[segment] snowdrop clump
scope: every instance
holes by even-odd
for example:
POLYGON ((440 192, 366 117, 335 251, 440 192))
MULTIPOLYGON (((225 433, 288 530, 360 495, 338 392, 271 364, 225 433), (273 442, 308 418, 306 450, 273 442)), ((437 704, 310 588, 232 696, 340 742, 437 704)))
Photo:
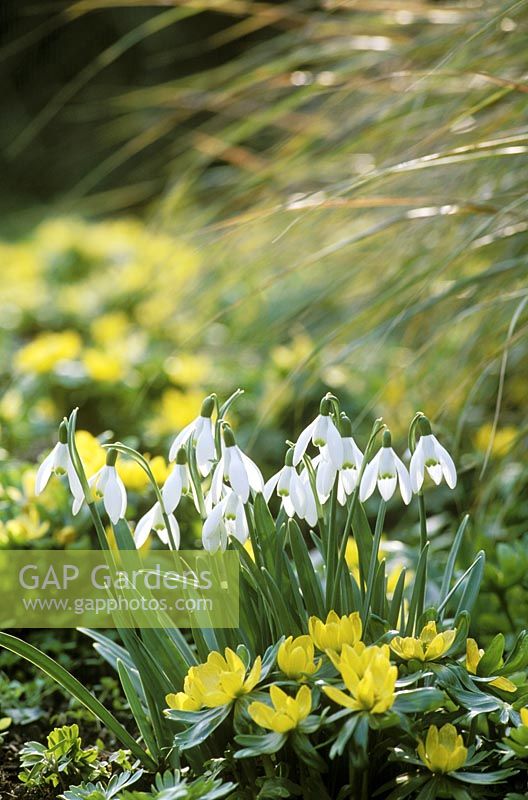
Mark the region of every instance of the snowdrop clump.
MULTIPOLYGON (((455 488, 457 476, 453 459, 432 433, 429 420, 420 412, 411 423, 412 449, 409 470, 393 448, 390 430, 378 419, 364 453, 355 442, 350 419, 340 409, 338 400, 332 394, 323 397, 318 415, 299 435, 295 443, 287 448, 283 466, 265 482, 261 470, 237 443, 234 432, 222 413, 215 395, 209 395, 203 402, 200 415, 175 436, 168 456, 173 465, 164 485, 159 489, 150 473, 156 496, 155 502, 136 524, 133 539, 140 548, 154 531, 162 543, 176 550, 180 545, 180 529, 175 513, 185 497, 190 497, 202 519, 202 544, 206 551, 225 550, 231 537, 242 544, 248 540, 251 521, 250 505, 260 493, 269 505, 276 495, 284 516, 304 521, 309 528, 315 529, 323 518, 326 505, 335 501, 342 506, 367 501, 377 489, 384 503, 389 501, 398 489, 404 504, 410 504, 413 494, 422 494, 426 473, 436 485, 444 478, 450 488, 455 488), (381 447, 376 446, 381 433, 381 447)), ((77 513, 86 501, 92 510, 95 500, 102 499, 105 511, 114 525, 126 516, 127 502, 126 489, 115 467, 118 456, 134 458, 148 472, 148 466, 140 454, 120 443, 107 445, 107 463, 92 476, 86 476, 68 441, 66 420, 60 425, 58 443, 42 463, 37 473, 36 492, 43 491, 51 475, 66 475, 73 498, 73 512, 77 513)))

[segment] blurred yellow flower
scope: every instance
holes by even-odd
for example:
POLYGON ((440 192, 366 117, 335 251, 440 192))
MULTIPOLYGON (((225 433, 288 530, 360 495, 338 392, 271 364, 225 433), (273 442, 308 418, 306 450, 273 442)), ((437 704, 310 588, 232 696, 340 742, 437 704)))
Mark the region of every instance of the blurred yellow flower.
POLYGON ((276 685, 271 685, 270 690, 270 697, 273 707, 261 701, 252 702, 248 708, 248 712, 252 719, 261 727, 280 733, 286 733, 296 728, 310 713, 312 702, 311 690, 306 686, 300 687, 294 699, 276 685))
POLYGON ((279 647, 277 657, 277 662, 280 669, 288 678, 302 682, 306 681, 307 677, 314 674, 321 667, 321 658, 314 662, 314 643, 309 635, 302 635, 295 638, 289 636, 279 647))
POLYGON ((493 436, 493 425, 490 423, 486 423, 477 430, 474 441, 476 450, 482 453, 486 453, 492 439, 491 454, 498 457, 501 457, 507 454, 515 443, 519 434, 517 429, 511 426, 507 426, 502 428, 498 428, 493 436))
POLYGON ((172 356, 165 361, 164 368, 169 378, 172 382, 185 387, 194 386, 203 382, 210 374, 211 368, 211 364, 208 358, 202 355, 198 355, 183 352, 177 356, 172 356))
POLYGON ((73 526, 65 526, 54 533, 54 538, 57 542, 57 543, 63 547, 72 542, 75 541, 77 532, 73 526))
POLYGON ((395 636, 390 643, 390 648, 401 658, 406 660, 415 659, 421 661, 432 661, 437 660, 447 653, 454 641, 457 633, 456 629, 448 630, 438 634, 435 621, 430 621, 423 628, 420 634, 419 638, 395 636))
POLYGON ((121 358, 114 353, 107 352, 93 348, 87 348, 83 354, 82 361, 90 378, 96 381, 105 382, 116 382, 122 380, 125 374, 125 366, 121 358))
POLYGON ((156 417, 152 422, 150 428, 153 433, 160 435, 167 433, 172 433, 180 430, 199 415, 203 398, 203 393, 198 391, 183 392, 177 389, 170 388, 165 390, 162 395, 160 405, 160 410, 156 417))
POLYGON ((353 646, 345 644, 342 649, 341 655, 329 651, 330 658, 340 673, 346 688, 349 694, 333 686, 323 686, 323 690, 328 697, 339 705, 355 711, 364 710, 374 714, 386 712, 393 704, 395 697, 395 685, 398 674, 397 667, 390 664, 389 649, 386 645, 381 647, 376 646, 366 647, 363 642, 358 642, 353 646))
POLYGON ((90 477, 102 467, 106 461, 106 453, 97 439, 89 432, 85 430, 78 430, 75 437, 77 448, 85 469, 87 476, 90 477))
POLYGON ((215 651, 210 653, 205 663, 190 668, 185 679, 183 692, 167 695, 166 700, 170 708, 197 710, 202 707, 212 708, 227 704, 242 696, 251 692, 260 679, 261 669, 261 658, 257 657, 248 674, 243 660, 231 648, 225 648, 224 655, 215 651))
POLYGON ((13 421, 23 413, 23 399, 22 395, 18 390, 13 388, 6 391, 0 399, 0 416, 5 420, 13 421))
POLYGON ((60 361, 74 359, 79 355, 82 345, 82 340, 78 333, 72 330, 66 330, 58 333, 45 332, 38 335, 30 342, 19 350, 15 356, 15 365, 21 372, 41 374, 52 370, 60 361))
MULTIPOLYGON (((347 541, 345 556, 345 560, 349 569, 357 583, 360 584, 359 556, 357 544, 354 538, 350 536, 347 541)), ((390 561, 387 565, 387 570, 386 574, 387 580, 387 592, 390 597, 393 594, 399 579, 401 573, 404 568, 404 564, 397 560, 394 562, 390 561)), ((405 577, 405 585, 407 586, 412 578, 412 571, 407 570, 405 577)), ((388 559, 389 554, 384 551, 383 546, 380 546, 379 557, 388 559)))
POLYGON ((91 337, 99 344, 110 344, 125 337, 129 329, 130 325, 129 319, 125 313, 120 311, 104 314, 93 321, 90 326, 91 337))
MULTIPOLYGON (((476 675, 479 662, 484 654, 484 650, 478 648, 478 644, 474 639, 468 638, 466 645, 466 668, 469 673, 476 675)), ((506 678, 501 676, 489 683, 489 685, 503 691, 510 692, 515 692, 518 687, 506 678)))
POLYGON ((427 768, 434 773, 448 773, 461 768, 466 762, 468 751, 464 745, 462 737, 454 726, 446 723, 440 730, 434 725, 430 726, 427 733, 425 743, 420 739, 417 750, 418 755, 427 768))
POLYGON ((330 650, 340 653, 344 644, 353 645, 360 641, 362 633, 362 623, 358 612, 354 612, 347 616, 339 617, 336 612, 332 610, 328 614, 325 622, 314 616, 310 617, 309 622, 309 633, 315 645, 322 651, 330 650))
POLYGON ((305 334, 298 334, 292 339, 288 345, 281 345, 272 349, 271 354, 271 359, 275 366, 283 372, 289 372, 295 369, 310 358, 315 353, 315 347, 311 339, 305 334))
POLYGON ((25 512, 16 517, 5 522, 0 522, 0 545, 7 545, 12 542, 19 544, 25 544, 37 539, 42 538, 49 530, 50 526, 49 522, 41 521, 38 511, 35 506, 30 506, 25 512))

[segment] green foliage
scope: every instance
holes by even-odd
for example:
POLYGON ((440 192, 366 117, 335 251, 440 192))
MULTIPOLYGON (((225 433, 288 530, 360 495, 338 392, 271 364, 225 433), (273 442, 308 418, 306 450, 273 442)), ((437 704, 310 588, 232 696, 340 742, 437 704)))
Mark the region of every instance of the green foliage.
POLYGON ((19 776, 20 780, 28 786, 33 787, 48 785, 55 787, 64 786, 66 781, 71 781, 76 778, 87 779, 96 777, 107 772, 107 765, 100 760, 100 754, 97 747, 83 748, 78 726, 75 724, 54 729, 47 737, 47 746, 37 742, 27 742, 20 752, 22 771, 19 776))

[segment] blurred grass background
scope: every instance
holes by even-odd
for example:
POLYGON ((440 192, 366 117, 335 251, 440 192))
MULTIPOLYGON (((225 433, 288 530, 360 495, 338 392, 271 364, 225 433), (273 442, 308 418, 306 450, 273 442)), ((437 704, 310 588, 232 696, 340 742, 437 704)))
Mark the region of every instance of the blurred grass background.
POLYGON ((527 573, 526 521, 527 346, 528 2, 349 0, 269 3, 240 0, 122 0, 3 3, 0 100, 2 124, 0 347, 2 359, 0 414, 5 468, 20 494, 4 500, 5 517, 27 515, 16 537, 3 525, 4 540, 73 536, 39 510, 38 516, 18 465, 44 450, 59 418, 74 405, 80 405, 82 425, 96 436, 109 429, 153 454, 162 453, 174 432, 195 415, 204 392, 247 389, 235 412, 243 443, 269 468, 280 460, 285 438, 295 436, 328 388, 341 396, 362 439, 374 416, 384 415, 403 451, 407 424, 417 408, 429 414, 460 465, 461 486, 445 513, 445 495, 436 495, 437 531, 447 530, 463 509, 472 513, 474 538, 498 554, 495 581, 515 588, 527 573), (525 565, 512 582, 511 564, 525 565))

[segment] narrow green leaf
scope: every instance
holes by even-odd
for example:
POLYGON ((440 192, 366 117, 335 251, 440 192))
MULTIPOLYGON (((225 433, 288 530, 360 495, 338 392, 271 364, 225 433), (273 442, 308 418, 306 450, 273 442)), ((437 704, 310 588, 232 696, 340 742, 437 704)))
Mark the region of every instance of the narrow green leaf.
POLYGON ((118 658, 117 665, 118 672, 124 692, 137 725, 147 747, 152 755, 159 761, 160 754, 155 739, 153 735, 151 726, 137 692, 136 686, 137 680, 141 680, 139 674, 136 670, 136 680, 132 679, 129 668, 118 658))

